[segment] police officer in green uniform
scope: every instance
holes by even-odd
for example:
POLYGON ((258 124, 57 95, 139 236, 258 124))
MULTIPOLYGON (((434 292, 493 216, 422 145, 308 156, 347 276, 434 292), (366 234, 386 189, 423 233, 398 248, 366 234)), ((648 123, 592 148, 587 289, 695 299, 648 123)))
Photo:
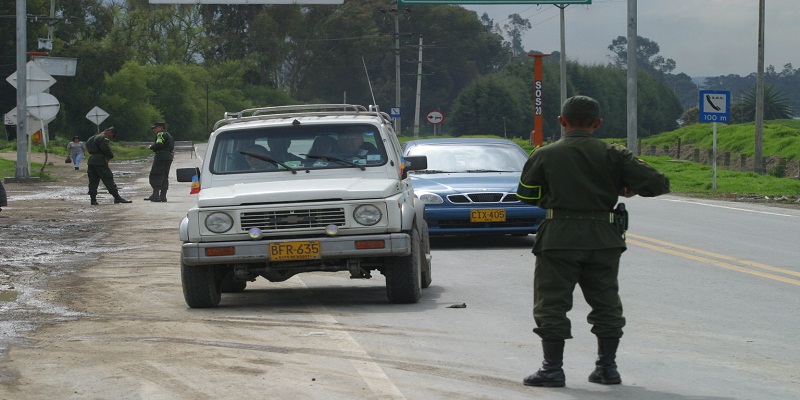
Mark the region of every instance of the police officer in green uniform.
POLYGON ((2 179, 0 179, 0 211, 2 211, 2 207, 7 206, 7 196, 6 191, 4 187, 2 179))
POLYGON ((110 146, 110 139, 115 137, 116 131, 115 127, 109 127, 102 132, 93 136, 87 140, 86 145, 88 151, 90 155, 87 162, 87 170, 89 183, 88 188, 88 194, 90 195, 91 205, 98 205, 96 197, 99 184, 101 180, 109 192, 114 198, 114 203, 131 203, 132 201, 124 199, 120 196, 111 171, 108 165, 109 160, 113 159, 114 155, 110 146))
POLYGON ((174 140, 170 133, 165 130, 166 124, 163 122, 155 122, 151 128, 156 135, 155 142, 148 147, 155 153, 154 159, 149 176, 149 182, 153 191, 150 197, 144 199, 156 202, 167 202, 166 196, 169 184, 168 175, 174 156, 174 140))
POLYGON ((533 247, 536 258, 534 277, 534 331, 542 340, 544 360, 540 369, 522 381, 529 386, 564 387, 566 382, 562 364, 565 339, 571 339, 571 325, 566 313, 572 308, 572 294, 576 284, 580 286, 586 300, 592 309, 587 318, 598 341, 598 358, 588 380, 593 383, 610 384, 622 383, 614 360, 625 320, 618 290, 618 272, 621 253, 625 250, 624 231, 620 225, 627 214, 613 212, 619 196, 630 197, 637 194, 646 197, 669 193, 669 181, 663 174, 638 159, 627 149, 594 138, 593 133, 602 123, 598 101, 586 96, 575 96, 564 101, 558 120, 567 133, 558 142, 534 150, 523 168, 517 194, 521 201, 547 209, 547 219, 540 224, 533 247))

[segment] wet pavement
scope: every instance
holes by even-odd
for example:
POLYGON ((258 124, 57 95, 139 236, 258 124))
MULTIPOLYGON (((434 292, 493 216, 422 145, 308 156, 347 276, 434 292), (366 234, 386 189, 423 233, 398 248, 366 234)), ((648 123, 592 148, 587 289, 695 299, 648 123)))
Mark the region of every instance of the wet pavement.
MULTIPOLYGON (((84 164, 78 172, 70 165, 50 164, 45 170, 57 182, 5 183, 9 203, 0 213, 0 362, 11 344, 25 345, 25 333, 35 329, 41 324, 77 318, 80 314, 58 305, 58 301, 47 291, 45 283, 50 280, 69 279, 75 270, 98 259, 99 254, 134 248, 137 246, 110 246, 103 238, 109 231, 103 222, 113 218, 113 200, 101 183, 98 198, 100 206, 89 206, 88 183, 84 164)), ((135 183, 136 177, 148 174, 150 160, 112 162, 111 167, 122 197, 140 197, 135 192, 146 191, 135 183)), ((34 153, 32 162, 43 162, 43 155, 34 153)), ((15 159, 16 153, 3 153, 0 157, 15 159)), ((4 378, 0 372, 0 382, 4 378)))

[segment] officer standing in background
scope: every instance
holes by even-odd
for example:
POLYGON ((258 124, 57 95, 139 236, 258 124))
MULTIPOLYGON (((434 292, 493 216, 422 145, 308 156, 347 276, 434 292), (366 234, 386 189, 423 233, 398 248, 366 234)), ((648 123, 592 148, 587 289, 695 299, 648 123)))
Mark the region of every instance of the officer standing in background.
POLYGON ((153 191, 150 197, 144 199, 156 202, 167 202, 166 196, 169 182, 168 177, 169 172, 174 156, 174 138, 165 130, 166 124, 163 122, 155 122, 151 128, 156 135, 155 141, 149 147, 155 154, 149 177, 149 182, 153 191))
POLYGON ((109 192, 114 198, 114 203, 131 203, 132 201, 124 199, 120 196, 111 171, 108 165, 109 160, 113 159, 114 155, 110 146, 110 139, 115 137, 116 131, 115 127, 109 127, 102 132, 93 136, 87 140, 86 146, 90 155, 87 162, 87 170, 89 182, 88 191, 91 201, 91 205, 99 205, 96 199, 98 186, 101 180, 109 192))
POLYGON ((0 211, 2 211, 2 207, 7 206, 7 196, 6 191, 4 187, 2 178, 0 178, 0 211))
POLYGON ((565 339, 572 339, 570 321, 566 314, 572 307, 572 295, 576 284, 580 286, 586 300, 592 309, 587 318, 598 341, 598 355, 594 370, 587 379, 592 383, 611 384, 622 383, 614 360, 625 322, 621 301, 618 292, 618 276, 620 255, 626 248, 622 223, 627 214, 613 212, 619 196, 630 197, 637 194, 648 198, 669 192, 669 181, 663 174, 638 159, 627 149, 606 143, 594 137, 593 133, 602 123, 598 101, 586 96, 575 96, 564 101, 558 120, 566 132, 562 139, 534 151, 523 168, 517 193, 521 201, 547 209, 547 218, 539 225, 533 248, 536 259, 534 275, 534 332, 541 338, 544 357, 541 369, 522 380, 528 386, 565 387, 565 376, 562 368, 565 339))

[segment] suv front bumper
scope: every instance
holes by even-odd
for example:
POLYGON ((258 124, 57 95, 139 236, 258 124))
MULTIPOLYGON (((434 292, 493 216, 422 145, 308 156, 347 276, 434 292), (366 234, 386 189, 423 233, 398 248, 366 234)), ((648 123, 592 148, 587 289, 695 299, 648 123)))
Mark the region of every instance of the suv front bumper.
MULTIPOLYGON (((318 240, 321 246, 320 250, 322 259, 378 257, 397 256, 408 256, 411 252, 411 244, 410 235, 403 233, 393 233, 389 234, 352 236, 309 238, 303 238, 301 241, 318 240), (381 240, 385 243, 383 248, 375 248, 357 249, 356 242, 371 241, 381 240)), ((186 242, 182 246, 182 260, 184 264, 192 266, 201 265, 269 262, 269 243, 291 242, 296 240, 272 240, 268 239, 245 241, 199 243, 186 242), (225 255, 209 256, 207 249, 217 249, 220 248, 233 248, 232 255, 225 255)))

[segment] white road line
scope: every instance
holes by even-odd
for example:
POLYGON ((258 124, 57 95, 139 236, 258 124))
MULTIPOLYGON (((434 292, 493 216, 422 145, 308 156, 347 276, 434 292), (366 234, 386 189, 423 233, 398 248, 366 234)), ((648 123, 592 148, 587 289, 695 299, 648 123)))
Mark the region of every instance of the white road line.
MULTIPOLYGON (((325 331, 331 339, 335 340, 340 351, 349 356, 351 363, 372 392, 380 399, 405 399, 405 397, 385 373, 380 366, 361 346, 328 311, 322 304, 303 296, 303 301, 311 306, 322 310, 312 314, 315 320, 323 326, 341 327, 341 329, 325 331)), ((307 290, 311 291, 300 278, 301 285, 307 290)))
POLYGON ((677 199, 660 199, 658 200, 691 204, 704 206, 720 208, 741 211, 763 214, 789 217, 800 218, 800 216, 796 215, 764 211, 755 210, 714 204, 700 202, 698 201, 692 201, 677 199))

